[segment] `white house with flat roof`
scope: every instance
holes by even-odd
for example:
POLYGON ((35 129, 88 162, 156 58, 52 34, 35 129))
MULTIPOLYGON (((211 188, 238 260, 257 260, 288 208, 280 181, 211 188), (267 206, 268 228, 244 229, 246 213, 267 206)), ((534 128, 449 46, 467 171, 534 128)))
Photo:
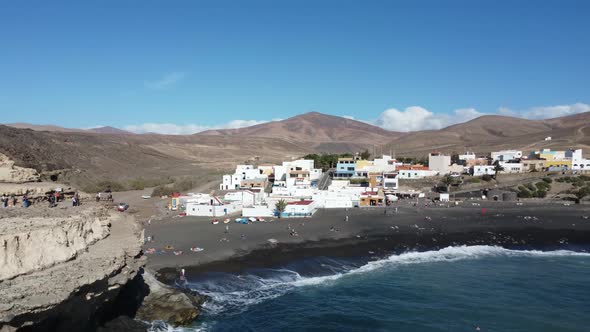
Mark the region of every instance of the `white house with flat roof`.
POLYGON ((582 151, 582 149, 577 149, 575 150, 570 150, 566 151, 566 158, 571 158, 572 164, 572 170, 581 170, 590 171, 590 159, 583 158, 582 151))
POLYGON ((499 161, 507 162, 508 161, 522 158, 522 151, 518 150, 501 150, 503 151, 492 152, 491 154, 492 162, 499 161))
POLYGON ((435 152, 437 153, 429 153, 429 162, 428 166, 430 170, 435 171, 439 174, 443 175, 449 173, 451 164, 451 158, 449 155, 445 155, 441 153, 435 152))

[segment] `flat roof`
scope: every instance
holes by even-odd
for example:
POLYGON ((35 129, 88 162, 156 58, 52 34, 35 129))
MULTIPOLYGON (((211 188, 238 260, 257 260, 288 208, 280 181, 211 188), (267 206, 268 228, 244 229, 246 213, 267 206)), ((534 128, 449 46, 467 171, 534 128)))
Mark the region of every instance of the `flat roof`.
POLYGON ((287 203, 289 205, 309 205, 313 203, 313 201, 311 200, 304 200, 300 201, 296 201, 287 203))

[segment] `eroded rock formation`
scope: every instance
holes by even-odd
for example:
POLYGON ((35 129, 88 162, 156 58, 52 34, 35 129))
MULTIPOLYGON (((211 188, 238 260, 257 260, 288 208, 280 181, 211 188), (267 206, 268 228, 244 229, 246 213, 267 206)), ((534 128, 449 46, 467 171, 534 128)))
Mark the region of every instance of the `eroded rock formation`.
POLYGON ((20 183, 37 181, 40 179, 40 175, 38 173, 35 169, 16 166, 14 162, 5 155, 0 153, 0 182, 20 183))
POLYGON ((0 218, 0 295, 0 328, 21 327, 34 326, 34 330, 60 331, 77 330, 93 330, 97 321, 97 316, 109 311, 106 304, 115 300, 121 288, 136 277, 145 261, 141 254, 142 231, 132 218, 117 214, 110 214, 99 207, 91 206, 68 212, 66 217, 63 211, 53 209, 36 218, 0 218))

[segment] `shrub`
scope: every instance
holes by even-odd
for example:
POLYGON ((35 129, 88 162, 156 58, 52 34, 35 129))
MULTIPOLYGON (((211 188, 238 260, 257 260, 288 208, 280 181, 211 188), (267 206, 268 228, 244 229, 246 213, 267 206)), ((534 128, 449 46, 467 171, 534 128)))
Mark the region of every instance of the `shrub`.
POLYGON ((546 177, 542 179, 544 182, 548 183, 552 183, 553 181, 551 178, 547 177, 546 177))
POLYGON ((86 185, 81 188, 84 192, 91 193, 103 192, 108 190, 115 191, 123 191, 127 189, 127 187, 123 184, 115 181, 109 180, 103 180, 98 182, 86 185))
POLYGON ((145 189, 146 185, 145 180, 142 178, 138 178, 129 181, 129 188, 133 190, 141 190, 145 189))
POLYGON ((534 197, 541 198, 545 198, 547 196, 547 192, 543 190, 539 190, 534 193, 534 197))
POLYGON ((579 178, 584 181, 587 182, 585 181, 590 181, 590 176, 586 175, 580 175, 579 178))
POLYGON ((537 182, 535 185, 537 189, 538 190, 542 190, 546 191, 550 190, 550 185, 546 182, 542 181, 544 182, 537 182))
POLYGON ((529 190, 534 192, 536 189, 536 187, 531 183, 529 183, 525 185, 528 189, 529 190))
POLYGON ((493 178, 493 176, 491 175, 486 174, 482 176, 481 179, 482 180, 488 182, 492 180, 493 178))
POLYGON ((152 192, 152 197, 168 196, 175 192, 181 192, 189 190, 195 187, 197 183, 196 181, 190 178, 179 178, 174 183, 165 185, 160 185, 154 188, 152 192))
POLYGON ((519 191, 517 195, 520 198, 529 198, 533 197, 532 193, 525 188, 523 188, 524 190, 519 191))
POLYGON ((470 183, 481 183, 481 179, 480 179, 476 177, 472 178, 467 181, 470 183))

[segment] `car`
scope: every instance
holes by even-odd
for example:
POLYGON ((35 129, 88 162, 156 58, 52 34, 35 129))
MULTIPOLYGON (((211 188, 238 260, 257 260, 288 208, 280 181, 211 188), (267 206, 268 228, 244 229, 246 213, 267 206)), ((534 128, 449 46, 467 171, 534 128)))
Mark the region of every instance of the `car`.
POLYGON ((130 206, 126 203, 119 203, 117 206, 117 211, 122 212, 126 211, 129 207, 130 206))

